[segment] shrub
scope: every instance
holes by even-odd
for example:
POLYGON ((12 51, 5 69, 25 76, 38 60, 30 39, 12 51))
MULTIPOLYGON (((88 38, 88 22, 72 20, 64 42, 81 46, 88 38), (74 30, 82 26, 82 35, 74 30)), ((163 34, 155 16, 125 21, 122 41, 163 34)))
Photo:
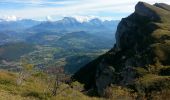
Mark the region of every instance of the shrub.
POLYGON ((124 88, 120 86, 109 86, 111 87, 107 87, 105 90, 104 97, 108 98, 112 100, 131 100, 135 99, 136 95, 135 93, 131 93, 132 91, 126 88, 124 88))
POLYGON ((74 82, 72 82, 70 86, 74 89, 78 91, 80 91, 84 90, 84 85, 76 81, 74 82))

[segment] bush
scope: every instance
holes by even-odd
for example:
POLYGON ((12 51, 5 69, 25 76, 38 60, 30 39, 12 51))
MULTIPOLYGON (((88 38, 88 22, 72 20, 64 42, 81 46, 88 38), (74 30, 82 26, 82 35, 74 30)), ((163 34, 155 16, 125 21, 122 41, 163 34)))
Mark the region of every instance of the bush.
POLYGON ((147 74, 149 75, 146 75, 138 79, 135 84, 136 89, 140 96, 145 96, 143 97, 149 98, 151 97, 151 93, 156 93, 166 89, 170 89, 170 84, 169 86, 170 82, 170 77, 168 76, 160 76, 151 74, 147 74))
POLYGON ((105 97, 112 100, 131 100, 135 99, 136 95, 135 93, 130 93, 133 91, 126 88, 124 88, 120 86, 109 86, 111 87, 107 87, 105 90, 104 97, 105 97))
POLYGON ((169 100, 170 96, 170 90, 168 89, 164 89, 166 90, 163 90, 159 92, 152 92, 150 95, 150 99, 155 100, 169 100))
POLYGON ((31 91, 22 95, 25 97, 33 97, 37 98, 41 100, 48 100, 50 98, 50 94, 41 93, 33 91, 31 91))
POLYGON ((80 91, 84 90, 84 85, 76 81, 74 82, 72 82, 70 86, 74 89, 78 91, 80 91))

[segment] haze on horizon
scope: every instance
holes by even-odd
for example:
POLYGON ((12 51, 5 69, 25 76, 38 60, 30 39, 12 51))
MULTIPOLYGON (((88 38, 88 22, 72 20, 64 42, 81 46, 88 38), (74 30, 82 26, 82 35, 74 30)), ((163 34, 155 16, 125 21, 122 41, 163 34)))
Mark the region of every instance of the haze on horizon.
MULTIPOLYGON (((96 18, 106 19, 111 20, 109 19, 119 20, 122 18, 127 16, 134 11, 134 7, 135 5, 139 0, 92 0, 28 0, 2 0, 4 1, 0 1, 0 18, 3 18, 9 20, 15 20, 18 18, 30 19, 39 20, 57 20, 67 16, 70 17, 76 17, 76 18, 81 20, 91 18, 98 17, 96 18)), ((156 3, 165 3, 170 4, 170 1, 168 0, 142 0, 142 1, 153 4, 156 3)))

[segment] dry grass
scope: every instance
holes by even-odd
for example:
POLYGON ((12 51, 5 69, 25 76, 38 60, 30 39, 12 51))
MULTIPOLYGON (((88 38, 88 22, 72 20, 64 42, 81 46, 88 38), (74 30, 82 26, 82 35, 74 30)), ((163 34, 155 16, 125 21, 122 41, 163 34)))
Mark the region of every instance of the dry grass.
POLYGON ((38 100, 35 98, 27 97, 23 97, 19 95, 15 95, 3 90, 0 90, 0 100, 38 100))
POLYGON ((105 95, 104 96, 109 99, 114 100, 135 100, 135 99, 137 95, 134 93, 131 92, 133 91, 126 88, 119 86, 110 86, 112 87, 107 87, 105 90, 105 95))
POLYGON ((55 96, 50 95, 52 94, 53 83, 54 83, 52 79, 48 79, 48 80, 43 77, 39 77, 35 75, 32 76, 25 80, 21 86, 18 86, 16 83, 17 78, 18 74, 8 72, 4 71, 0 71, 0 100, 104 100, 102 99, 93 97, 89 97, 80 92, 81 89, 82 91, 82 85, 77 82, 76 82, 73 84, 72 84, 74 88, 72 88, 68 85, 66 84, 62 84, 57 90, 57 95, 55 96))

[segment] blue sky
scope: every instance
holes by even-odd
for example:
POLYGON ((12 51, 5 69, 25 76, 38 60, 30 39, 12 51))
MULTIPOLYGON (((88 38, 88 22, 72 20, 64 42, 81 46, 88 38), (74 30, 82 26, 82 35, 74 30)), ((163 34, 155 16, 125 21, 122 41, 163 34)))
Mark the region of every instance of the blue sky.
MULTIPOLYGON (((127 16, 134 11, 134 7, 138 0, 1 0, 0 3, 0 18, 5 18, 9 19, 14 20, 17 18, 37 19, 38 20, 55 20, 63 18, 61 17, 70 16, 75 17, 81 20, 84 19, 96 17, 98 17, 102 19, 120 19, 127 16)), ((143 1, 153 4, 157 2, 161 2, 170 4, 170 0, 143 0, 143 1)))

